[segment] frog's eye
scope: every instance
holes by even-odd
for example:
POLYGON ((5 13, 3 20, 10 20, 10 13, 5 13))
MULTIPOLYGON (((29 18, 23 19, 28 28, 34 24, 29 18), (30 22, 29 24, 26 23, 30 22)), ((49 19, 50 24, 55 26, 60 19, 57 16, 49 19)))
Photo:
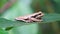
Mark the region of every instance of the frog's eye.
POLYGON ((29 20, 29 18, 25 19, 23 20, 29 20))
POLYGON ((40 13, 32 16, 31 17, 35 18, 40 15, 42 14, 40 13))

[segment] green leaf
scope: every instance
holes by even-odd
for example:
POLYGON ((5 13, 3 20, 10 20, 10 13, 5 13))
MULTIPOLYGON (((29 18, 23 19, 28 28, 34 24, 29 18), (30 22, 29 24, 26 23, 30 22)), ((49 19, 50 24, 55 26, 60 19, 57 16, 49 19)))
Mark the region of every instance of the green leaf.
MULTIPOLYGON (((39 29, 38 24, 35 23, 35 24, 24 25, 22 26, 15 27, 9 31, 10 33, 17 34, 38 34, 39 29)), ((40 34, 41 34, 41 30, 40 29, 40 34)))
POLYGON ((9 33, 1 28, 0 29, 0 34, 7 34, 9 33))
POLYGON ((47 23, 48 22, 60 21, 60 14, 54 13, 50 13, 52 14, 45 14, 43 18, 43 21, 47 23))
MULTIPOLYGON (((5 27, 3 28, 13 26, 19 26, 28 24, 28 23, 27 23, 19 21, 15 21, 9 20, 2 18, 0 18, 0 27, 5 27)), ((53 14, 44 14, 46 15, 42 18, 43 20, 44 21, 40 23, 43 23, 48 23, 56 21, 60 21, 60 14, 55 14, 57 13, 53 14)), ((40 22, 33 22, 35 23, 39 23, 40 22)), ((31 24, 33 23, 29 23, 30 24, 31 24)))
POLYGON ((40 31, 40 34, 41 34, 41 28, 39 24, 42 23, 50 23, 56 21, 60 21, 60 14, 59 14, 53 13, 55 14, 45 14, 45 16, 43 18, 43 22, 36 22, 28 23, 19 21, 15 21, 9 20, 2 18, 0 18, 0 26, 1 28, 5 28, 9 33, 10 34, 18 34, 16 33, 21 34, 38 34, 40 31), (12 27, 14 28, 9 28, 12 27))
POLYGON ((16 26, 21 24, 21 22, 15 21, 8 20, 3 18, 0 18, 0 27, 4 28, 9 27, 16 26))

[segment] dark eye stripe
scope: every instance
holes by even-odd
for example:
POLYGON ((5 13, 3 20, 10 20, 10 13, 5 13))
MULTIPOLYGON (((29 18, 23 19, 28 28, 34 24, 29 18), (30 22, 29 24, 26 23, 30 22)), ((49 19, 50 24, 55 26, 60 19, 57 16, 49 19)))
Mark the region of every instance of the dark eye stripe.
POLYGON ((35 17, 42 14, 40 13, 34 16, 31 17, 33 18, 37 18, 35 17))
POLYGON ((23 20, 29 20, 29 18, 25 19, 23 20))

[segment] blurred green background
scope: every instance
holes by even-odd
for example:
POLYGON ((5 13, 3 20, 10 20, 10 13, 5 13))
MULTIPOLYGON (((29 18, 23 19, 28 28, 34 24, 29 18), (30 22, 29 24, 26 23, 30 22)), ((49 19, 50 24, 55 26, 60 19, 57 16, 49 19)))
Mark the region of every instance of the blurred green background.
MULTIPOLYGON (((0 0, 0 34, 60 34, 60 0, 18 0, 10 6, 8 9, 5 9, 6 7, 4 8, 4 7, 7 3, 9 3, 9 2, 12 3, 14 0, 0 0), (45 14, 43 18, 43 22, 33 22, 33 23, 25 23, 25 22, 21 22, 21 21, 20 22, 15 20, 16 17, 18 17, 18 16, 23 16, 24 15, 35 13, 35 12, 42 11, 45 14)), ((8 7, 8 6, 7 6, 8 7)))

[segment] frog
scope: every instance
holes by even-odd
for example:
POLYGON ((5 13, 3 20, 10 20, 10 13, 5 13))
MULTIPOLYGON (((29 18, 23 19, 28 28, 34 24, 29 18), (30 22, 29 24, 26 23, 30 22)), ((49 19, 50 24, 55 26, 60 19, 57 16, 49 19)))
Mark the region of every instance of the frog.
POLYGON ((41 11, 28 15, 24 16, 20 16, 16 18, 14 18, 18 21, 30 22, 42 22, 43 21, 42 18, 44 15, 44 13, 43 13, 41 11))

